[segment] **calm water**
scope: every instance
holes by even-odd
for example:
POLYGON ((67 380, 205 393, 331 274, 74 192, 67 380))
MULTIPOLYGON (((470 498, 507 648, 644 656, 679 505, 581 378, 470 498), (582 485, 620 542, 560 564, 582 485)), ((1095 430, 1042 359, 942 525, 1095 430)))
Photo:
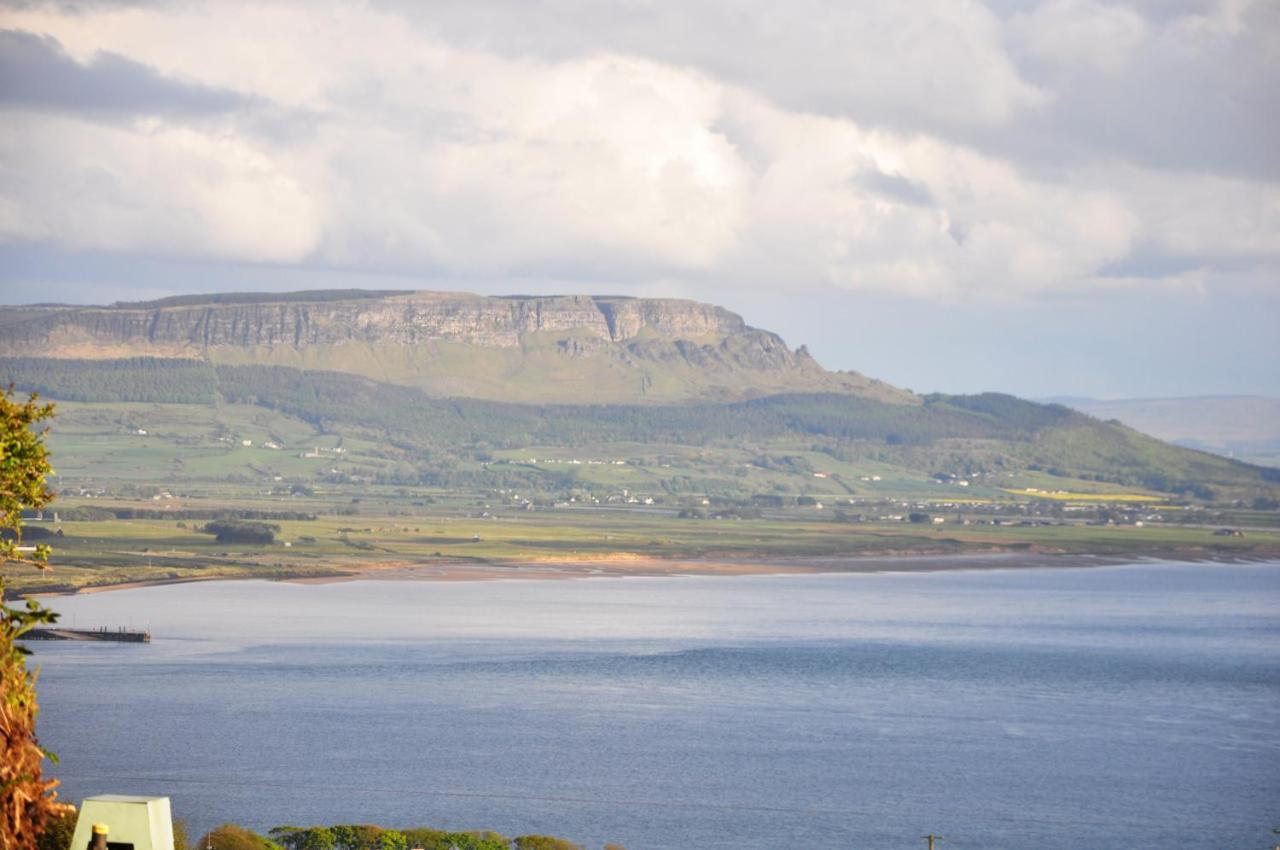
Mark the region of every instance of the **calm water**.
POLYGON ((150 625, 156 636, 151 646, 39 644, 42 741, 63 758, 56 770, 72 800, 93 793, 165 793, 196 832, 228 819, 265 829, 277 824, 355 822, 554 833, 593 847, 615 840, 634 850, 654 848, 905 848, 929 831, 944 833, 948 848, 1267 847, 1280 818, 1280 565, 1149 565, 1114 568, 907 574, 464 583, 364 582, 317 586, 238 582, 159 587, 53 600, 66 625, 150 625))

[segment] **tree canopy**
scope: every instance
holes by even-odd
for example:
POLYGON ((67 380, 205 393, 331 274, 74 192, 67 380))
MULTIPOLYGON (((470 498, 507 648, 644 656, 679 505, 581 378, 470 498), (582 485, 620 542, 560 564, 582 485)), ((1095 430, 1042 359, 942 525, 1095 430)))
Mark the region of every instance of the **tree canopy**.
MULTIPOLYGON (((16 640, 37 625, 54 622, 57 615, 30 599, 22 608, 0 602, 0 749, 0 847, 16 850, 33 850, 45 828, 69 808, 57 802, 56 782, 42 777, 42 764, 48 754, 40 747, 34 731, 38 706, 35 689, 36 674, 26 667, 26 651, 16 640)), ((42 507, 54 498, 45 481, 51 470, 40 424, 53 415, 53 405, 40 405, 34 393, 24 402, 14 400, 10 389, 0 395, 0 531, 10 532, 0 539, 0 566, 13 561, 43 565, 51 554, 45 543, 30 550, 22 545, 22 510, 42 507)), ((0 600, 4 590, 3 575, 0 575, 0 600)))

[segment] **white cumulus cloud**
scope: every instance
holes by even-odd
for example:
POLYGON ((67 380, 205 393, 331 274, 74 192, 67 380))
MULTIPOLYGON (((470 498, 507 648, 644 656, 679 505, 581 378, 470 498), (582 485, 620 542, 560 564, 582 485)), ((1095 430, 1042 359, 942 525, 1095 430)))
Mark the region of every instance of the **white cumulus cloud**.
POLYGON ((588 279, 616 284, 752 286, 775 290, 869 290, 945 299, 1009 299, 1128 286, 1211 282, 1214 268, 1275 270, 1280 251, 1276 185, 1268 177, 1146 162, 1125 142, 1080 143, 1065 133, 1041 137, 1082 101, 1070 86, 1136 72, 1150 55, 1177 56, 1248 34, 1249 8, 1154 21, 1139 9, 1087 0, 1051 0, 1003 18, 981 4, 806 4, 803 9, 699 4, 678 15, 640 3, 633 26, 603 27, 600 10, 584 10, 580 44, 565 29, 501 4, 470 4, 467 12, 353 3, 184 3, 154 6, 20 7, 0 13, 0 26, 20 34, 14 68, 42 44, 45 64, 83 81, 104 67, 138 89, 110 114, 16 96, 0 105, 0 240, 80 249, 476 279, 588 279))

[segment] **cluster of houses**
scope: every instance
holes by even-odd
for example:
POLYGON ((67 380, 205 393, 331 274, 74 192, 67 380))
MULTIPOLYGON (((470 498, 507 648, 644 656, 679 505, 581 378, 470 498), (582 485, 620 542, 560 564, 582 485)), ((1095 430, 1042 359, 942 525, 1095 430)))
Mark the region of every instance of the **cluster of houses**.
POLYGON ((105 488, 100 487, 94 488, 80 487, 71 492, 63 491, 63 496, 73 496, 86 499, 99 498, 106 497, 108 494, 105 488))
MULTIPOLYGON (((332 455, 342 455, 348 451, 343 447, 327 447, 315 446, 311 450, 300 453, 299 457, 312 459, 332 455)), ((217 441, 247 448, 255 447, 255 440, 247 438, 237 438, 227 435, 216 437, 217 441)), ((277 451, 285 449, 283 445, 273 440, 266 440, 259 444, 260 448, 267 450, 277 451)), ((136 432, 145 435, 147 431, 140 429, 136 432)))
POLYGON ((317 446, 310 450, 300 453, 299 457, 305 459, 316 459, 328 456, 341 455, 348 451, 343 447, 323 447, 317 446))
MULTIPOLYGON (((576 458, 569 459, 543 458, 529 457, 526 462, 533 465, 542 464, 590 465, 611 465, 618 466, 627 465, 629 461, 622 459, 607 460, 601 459, 591 459, 583 460, 576 458)), ((510 462, 500 460, 496 463, 510 462)))

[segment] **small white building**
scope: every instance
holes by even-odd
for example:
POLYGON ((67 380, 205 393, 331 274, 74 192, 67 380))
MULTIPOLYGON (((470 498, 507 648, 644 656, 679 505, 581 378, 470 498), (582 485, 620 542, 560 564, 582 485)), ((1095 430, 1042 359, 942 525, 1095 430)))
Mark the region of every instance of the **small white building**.
POLYGON ((83 800, 71 843, 71 848, 88 848, 96 828, 100 831, 105 828, 109 844, 131 845, 134 850, 174 850, 170 798, 121 795, 99 795, 83 800))

